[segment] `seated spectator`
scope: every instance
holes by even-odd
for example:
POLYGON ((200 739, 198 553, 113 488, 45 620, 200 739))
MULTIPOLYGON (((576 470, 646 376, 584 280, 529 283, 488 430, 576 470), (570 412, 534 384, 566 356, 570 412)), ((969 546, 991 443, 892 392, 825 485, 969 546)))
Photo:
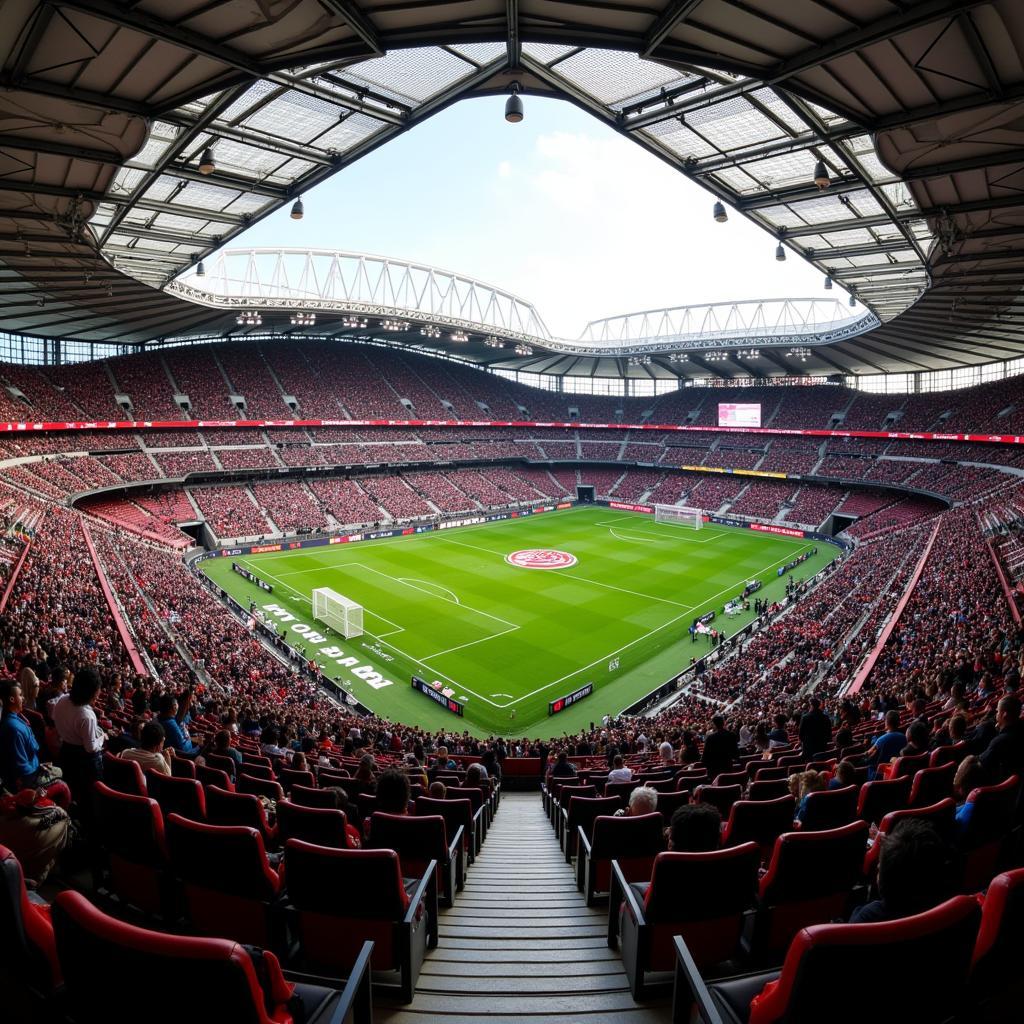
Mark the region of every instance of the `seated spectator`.
POLYGON ((362 838, 358 829, 351 822, 351 809, 347 793, 340 787, 327 787, 326 791, 334 794, 334 805, 335 809, 343 811, 346 816, 345 830, 348 840, 349 847, 357 849, 362 847, 362 838))
POLYGON ((241 767, 243 760, 241 752, 231 745, 231 732, 227 728, 219 730, 214 736, 212 752, 222 757, 229 757, 235 762, 236 770, 241 767))
POLYGON ((789 741, 786 716, 780 713, 775 715, 773 721, 774 725, 768 735, 771 748, 788 745, 789 741))
POLYGON ((657 791, 647 786, 641 786, 632 791, 629 798, 628 807, 624 809, 621 808, 615 812, 615 816, 640 816, 652 813, 657 810, 657 802, 658 796, 657 791))
POLYGON ((9 790, 14 791, 28 788, 41 790, 43 795, 67 810, 71 801, 70 789, 61 781, 62 771, 56 766, 39 760, 39 744, 31 727, 23 713, 24 704, 21 686, 15 682, 0 683, 0 705, 3 715, 0 725, 0 774, 9 790))
POLYGON ((709 852, 719 848, 721 840, 721 814, 717 808, 707 803, 680 805, 673 814, 668 832, 668 849, 677 852, 709 852))
POLYGON ((468 766, 466 773, 465 785, 470 788, 480 788, 485 790, 489 789, 486 769, 480 763, 473 763, 468 766))
POLYGON ((268 726, 261 733, 261 751, 265 757, 280 757, 291 763, 293 752, 285 746, 280 745, 281 736, 278 730, 272 726, 268 726))
POLYGON ((193 743, 181 723, 185 714, 184 707, 180 707, 177 698, 172 694, 165 694, 160 699, 158 717, 158 722, 164 728, 166 745, 174 750, 182 757, 189 759, 196 759, 201 752, 201 748, 193 743))
POLYGON ((1024 777, 1024 723, 1020 721, 1021 707, 1020 698, 1015 694, 1008 694, 1001 699, 997 705, 996 724, 997 732, 980 757, 981 764, 987 774, 989 782, 993 784, 1000 782, 1014 774, 1024 777))
POLYGON ((372 754, 364 754, 361 758, 354 777, 354 781, 365 783, 374 783, 376 780, 376 763, 372 754))
POLYGON ((954 796, 957 802, 956 817, 957 831, 961 834, 966 832, 975 807, 974 803, 968 802, 968 797, 973 790, 986 784, 988 776, 978 756, 969 754, 958 766, 953 783, 954 796))
POLYGON ((871 748, 866 756, 869 763, 869 779, 874 779, 880 766, 888 763, 894 758, 898 756, 907 743, 907 737, 900 729, 900 720, 899 711, 891 710, 885 713, 885 721, 886 731, 872 742, 871 748))
POLYGON ((884 834, 880 839, 882 846, 878 868, 878 889, 880 898, 857 908, 850 918, 850 924, 883 922, 917 914, 929 909, 944 901, 951 893, 950 852, 932 824, 919 819, 908 819, 898 823, 891 833, 884 834))
POLYGON ((809 770, 799 774, 799 786, 797 796, 799 801, 795 817, 802 823, 806 814, 809 795, 826 789, 824 774, 813 770, 809 770))
POLYGON ((436 757, 434 762, 434 766, 440 769, 452 771, 457 770, 458 764, 449 757, 448 747, 442 745, 438 747, 436 757))
POLYGON ((912 722, 907 731, 908 742, 900 752, 900 756, 912 756, 925 753, 929 750, 930 730, 928 723, 924 719, 918 718, 912 722))
POLYGON ((613 759, 612 765, 612 769, 609 773, 607 782, 612 783, 628 782, 632 780, 633 775, 632 770, 628 767, 624 766, 624 760, 621 754, 616 754, 613 759))
POLYGON ((568 778, 577 776, 577 768, 568 759, 568 755, 565 750, 561 750, 557 755, 555 763, 548 773, 554 778, 568 778))
POLYGON ((39 790, 28 788, 13 795, 0 788, 0 843, 12 850, 21 865, 28 888, 36 888, 44 882, 71 837, 71 821, 66 811, 41 794, 39 790))
POLYGON ((832 777, 829 781, 828 786, 829 790, 841 788, 854 784, 856 780, 856 772, 854 763, 845 759, 838 763, 832 777))
POLYGON ((171 753, 165 747, 166 732, 158 720, 144 723, 141 733, 140 746, 126 749, 120 755, 122 760, 134 761, 140 764, 144 770, 150 770, 166 775, 171 775, 171 753))
POLYGON ((377 781, 375 811, 391 814, 400 815, 408 815, 411 793, 408 776, 402 771, 394 769, 388 769, 382 773, 377 781))
POLYGON ((429 785, 428 796, 432 799, 447 799, 447 786, 442 781, 434 781, 429 785))

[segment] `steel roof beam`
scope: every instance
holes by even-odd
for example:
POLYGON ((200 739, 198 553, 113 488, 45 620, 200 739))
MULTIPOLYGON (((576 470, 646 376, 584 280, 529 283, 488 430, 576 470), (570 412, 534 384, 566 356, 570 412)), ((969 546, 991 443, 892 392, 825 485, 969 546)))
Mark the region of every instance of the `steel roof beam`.
MULTIPOLYGON (((712 173, 719 170, 728 169, 771 157, 812 149, 864 134, 862 129, 852 125, 839 129, 823 131, 820 136, 815 132, 807 132, 788 138, 746 149, 729 152, 722 155, 696 161, 692 166, 692 173, 699 174, 712 173)), ((631 130, 635 129, 633 123, 629 123, 625 126, 631 130)))
POLYGON ((5 150, 13 149, 83 160, 96 163, 121 165, 124 156, 112 150, 101 150, 86 146, 58 142, 51 139, 39 139, 6 134, 1 134, 0 138, 5 150))
POLYGON ((823 191, 812 185, 801 185, 775 190, 768 189, 761 193, 745 198, 737 198, 734 203, 735 208, 742 211, 756 210, 779 205, 783 205, 840 194, 867 189, 867 184, 859 178, 848 177, 839 179, 833 179, 828 189, 823 191))
POLYGON ((673 0, 656 19, 643 40, 641 48, 641 56, 648 57, 671 33, 680 24, 699 6, 702 0, 673 0))
POLYGON ((505 0, 507 33, 506 47, 508 68, 513 69, 519 69, 520 65, 522 50, 519 21, 519 0, 505 0))
POLYGON ((352 0, 320 0, 323 6, 343 19, 352 31, 366 46, 374 54, 380 54, 384 53, 384 47, 376 29, 367 17, 352 0))
POLYGON ((131 204, 134 208, 194 219, 241 226, 248 224, 251 219, 250 215, 244 214, 233 214, 225 211, 207 210, 203 208, 168 202, 149 199, 143 197, 136 200, 131 204))

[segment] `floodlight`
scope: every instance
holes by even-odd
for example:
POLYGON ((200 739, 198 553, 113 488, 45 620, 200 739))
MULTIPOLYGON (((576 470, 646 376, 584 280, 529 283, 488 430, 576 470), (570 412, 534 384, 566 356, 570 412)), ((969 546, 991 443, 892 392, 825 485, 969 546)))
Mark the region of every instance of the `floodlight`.
POLYGON ((780 241, 777 245, 775 252, 775 257, 776 261, 783 262, 786 260, 786 256, 785 249, 780 241))
POLYGON ((523 121, 524 117, 524 110, 522 101, 519 97, 519 82, 513 82, 511 86, 511 93, 505 105, 505 120, 509 123, 517 124, 523 121))
POLYGON ((830 180, 828 171, 823 161, 819 159, 815 164, 813 181, 820 191, 826 190, 830 185, 830 180))
POLYGON ((304 215, 304 207, 301 198, 297 198, 291 207, 290 216, 292 220, 301 220, 304 215))
POLYGON ((824 279, 824 290, 832 290, 833 287, 833 283, 831 275, 826 275, 824 279))
POLYGON ((726 223, 728 220, 727 210, 722 202, 716 201, 713 208, 713 214, 714 220, 718 223, 726 223))
POLYGON ((198 167, 199 172, 205 175, 212 174, 216 169, 216 164, 214 159, 212 147, 208 146, 203 151, 198 167))

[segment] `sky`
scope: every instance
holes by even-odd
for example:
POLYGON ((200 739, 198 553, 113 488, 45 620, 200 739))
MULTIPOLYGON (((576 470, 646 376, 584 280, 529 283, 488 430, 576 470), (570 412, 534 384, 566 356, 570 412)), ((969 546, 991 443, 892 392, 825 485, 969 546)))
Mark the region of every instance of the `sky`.
POLYGON ((725 225, 712 221, 713 197, 683 175, 588 114, 564 101, 524 96, 525 118, 518 126, 503 121, 504 96, 463 100, 391 141, 304 195, 305 219, 291 221, 288 204, 231 242, 232 247, 307 247, 371 253, 429 264, 495 285, 533 303, 554 337, 577 338, 589 320, 649 309, 750 298, 845 297, 843 292, 824 293, 822 274, 790 252, 784 264, 774 260, 775 239, 733 211, 725 225))

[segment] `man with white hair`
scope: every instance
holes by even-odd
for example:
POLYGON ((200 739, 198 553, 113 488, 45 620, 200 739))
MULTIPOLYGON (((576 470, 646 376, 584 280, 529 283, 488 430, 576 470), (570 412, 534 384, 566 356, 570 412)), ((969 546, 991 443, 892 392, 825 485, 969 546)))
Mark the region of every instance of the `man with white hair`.
POLYGON ((659 745, 659 754, 663 765, 670 765, 674 763, 674 755, 671 743, 667 739, 659 745))
POLYGON ((621 809, 616 812, 616 816, 631 816, 636 817, 656 812, 658 796, 657 791, 647 786, 642 786, 633 790, 630 795, 627 809, 621 809))

